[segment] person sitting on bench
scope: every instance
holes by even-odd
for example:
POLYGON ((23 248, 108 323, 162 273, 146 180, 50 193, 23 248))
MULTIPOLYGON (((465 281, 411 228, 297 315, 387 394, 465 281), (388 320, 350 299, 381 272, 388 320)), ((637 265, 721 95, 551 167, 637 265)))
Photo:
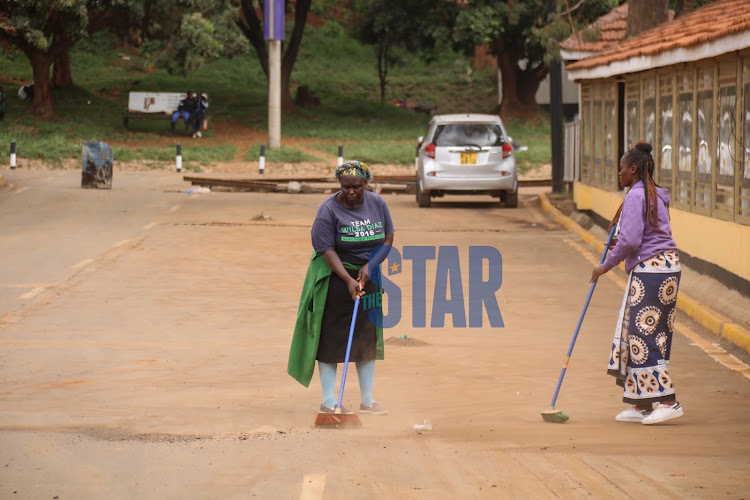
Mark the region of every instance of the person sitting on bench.
POLYGON ((206 118, 207 110, 209 105, 207 96, 200 91, 196 95, 195 101, 196 103, 196 108, 193 114, 193 124, 195 131, 193 134, 193 138, 197 137, 201 137, 201 130, 206 128, 204 126, 204 121, 206 118))
MULTIPOLYGON (((193 92, 189 91, 186 98, 179 102, 177 111, 172 114, 170 127, 171 133, 175 133, 175 125, 178 119, 183 118, 187 128, 192 125, 191 116, 196 110, 197 103, 195 98, 193 92)), ((193 132, 197 132, 197 128, 196 130, 193 132)))

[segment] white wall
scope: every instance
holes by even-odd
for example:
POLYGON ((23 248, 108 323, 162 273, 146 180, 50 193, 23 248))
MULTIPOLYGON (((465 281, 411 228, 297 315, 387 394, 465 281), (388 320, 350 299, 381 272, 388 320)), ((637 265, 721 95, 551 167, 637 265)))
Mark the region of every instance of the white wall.
MULTIPOLYGON (((577 84, 568 79, 568 74, 563 66, 561 75, 562 83, 562 100, 563 104, 578 104, 578 96, 579 92, 577 84)), ((550 101, 550 95, 549 74, 540 84, 535 97, 537 104, 549 105, 550 101)), ((502 100, 502 76, 500 70, 498 70, 498 99, 497 103, 500 104, 502 100)))

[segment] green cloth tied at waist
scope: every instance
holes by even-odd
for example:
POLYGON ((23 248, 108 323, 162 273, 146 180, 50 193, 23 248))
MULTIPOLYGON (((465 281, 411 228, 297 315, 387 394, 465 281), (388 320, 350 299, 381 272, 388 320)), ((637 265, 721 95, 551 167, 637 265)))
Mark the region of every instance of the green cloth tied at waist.
MULTIPOLYGON (((287 373, 304 386, 308 388, 314 371, 327 295, 329 282, 332 272, 321 253, 313 252, 307 271, 301 294, 295 326, 288 360, 287 373)), ((384 360, 383 329, 376 328, 377 337, 376 360, 384 360)), ((358 270, 362 267, 344 262, 343 265, 348 269, 358 270)))

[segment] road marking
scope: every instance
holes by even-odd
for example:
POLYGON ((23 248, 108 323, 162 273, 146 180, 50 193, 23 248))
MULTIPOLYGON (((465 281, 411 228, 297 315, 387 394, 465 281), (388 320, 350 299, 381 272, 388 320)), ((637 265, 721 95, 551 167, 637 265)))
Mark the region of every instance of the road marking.
POLYGON ((19 194, 24 192, 30 189, 30 187, 29 186, 25 186, 15 191, 16 194, 19 194))
POLYGON ((44 288, 49 288, 54 287, 59 285, 59 283, 46 283, 48 284, 40 283, 22 283, 18 284, 6 284, 1 286, 8 288, 26 288, 24 289, 41 287, 44 288))
POLYGON ((726 367, 741 374, 750 379, 750 367, 715 343, 711 343, 705 339, 688 327, 682 324, 675 324, 674 328, 700 348, 716 361, 726 367))
POLYGON ((117 248, 122 246, 126 244, 130 241, 129 239, 125 239, 120 241, 114 245, 113 246, 112 248, 117 248))
POLYGON ((171 213, 175 212, 180 209, 180 205, 174 205, 167 211, 171 213))
POLYGON ((94 260, 92 259, 86 259, 84 260, 79 262, 70 267, 74 269, 78 269, 86 266, 89 264, 94 262, 94 260))
POLYGON ((25 294, 22 295, 18 298, 21 300, 31 299, 45 290, 45 287, 38 287, 33 289, 25 294))
POLYGON ((300 496, 300 500, 317 500, 322 499, 325 487, 326 478, 326 474, 306 474, 303 479, 302 490, 300 496))
POLYGON ((142 228, 144 230, 148 230, 157 225, 157 223, 155 222, 151 222, 151 223, 147 225, 142 228))
MULTIPOLYGON (((708 341, 688 327, 680 323, 675 323, 674 328, 677 332, 686 337, 713 359, 722 365, 745 376, 750 380, 750 367, 731 354, 726 351, 717 344, 708 341)), ((587 260, 595 265, 600 264, 590 252, 577 242, 565 239, 564 241, 581 253, 587 260)), ((611 270, 605 275, 623 288, 627 285, 627 281, 623 279, 611 270)))

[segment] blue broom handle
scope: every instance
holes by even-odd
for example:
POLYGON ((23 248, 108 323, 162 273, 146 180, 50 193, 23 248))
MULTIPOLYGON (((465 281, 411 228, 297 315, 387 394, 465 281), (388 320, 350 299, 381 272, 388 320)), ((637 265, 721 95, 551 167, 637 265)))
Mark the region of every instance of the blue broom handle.
MULTIPOLYGON (((598 280, 591 284, 591 286, 584 306, 580 317, 577 324, 575 332, 572 339, 559 377, 555 391, 552 399, 551 406, 554 407, 570 358, 586 312, 598 280)), ((612 240, 616 230, 616 224, 610 232, 600 261, 600 265, 604 262, 612 240)))
POLYGON ((338 408, 341 408, 346 379, 347 375, 354 330, 359 306, 360 298, 358 295, 353 306, 354 307, 346 351, 343 371, 337 405, 338 408))

